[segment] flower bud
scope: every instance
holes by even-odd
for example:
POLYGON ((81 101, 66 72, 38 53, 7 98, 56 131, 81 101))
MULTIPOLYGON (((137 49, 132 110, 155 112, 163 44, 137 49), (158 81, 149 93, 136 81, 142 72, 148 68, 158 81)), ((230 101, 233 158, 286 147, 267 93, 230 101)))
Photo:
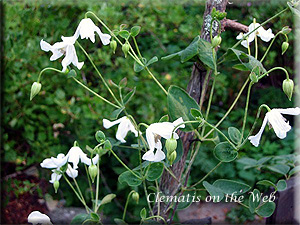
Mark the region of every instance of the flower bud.
POLYGON ((173 153, 167 154, 167 157, 170 163, 171 166, 175 160, 177 156, 177 152, 175 151, 171 152, 173 153))
POLYGON ((167 138, 165 146, 167 150, 168 153, 170 154, 175 151, 177 147, 177 143, 176 139, 172 138, 168 139, 167 138))
POLYGON ((251 72, 249 76, 250 80, 254 83, 257 83, 258 82, 258 78, 256 74, 253 72, 251 72))
POLYGON ((281 33, 286 35, 286 34, 290 33, 292 29, 287 26, 286 26, 282 28, 281 33))
POLYGON ((214 48, 220 45, 222 40, 222 38, 218 35, 219 36, 215 36, 212 41, 212 47, 214 48))
POLYGON ((136 200, 137 205, 139 201, 139 194, 137 192, 133 192, 132 194, 132 198, 135 202, 136 200))
POLYGON ((122 47, 122 51, 123 51, 126 59, 127 55, 127 54, 130 48, 129 44, 127 43, 125 43, 122 47))
POLYGON ((42 85, 40 83, 36 82, 34 82, 31 87, 30 100, 30 101, 40 92, 41 88, 42 85))
POLYGON ((283 82, 282 87, 285 94, 286 94, 290 101, 291 101, 292 96, 294 87, 294 83, 293 80, 289 79, 285 79, 283 82))
POLYGON ((113 39, 110 43, 110 46, 114 54, 115 54, 115 51, 117 47, 117 42, 114 40, 113 39))
POLYGON ((285 53, 289 46, 289 43, 287 42, 283 42, 282 45, 282 55, 285 53))
POLYGON ((98 173, 98 169, 96 165, 90 165, 88 169, 90 177, 91 177, 92 183, 94 183, 95 177, 96 177, 98 173))
POLYGON ((58 180, 57 180, 55 181, 54 181, 53 185, 55 192, 56 194, 59 187, 59 185, 60 185, 58 180))

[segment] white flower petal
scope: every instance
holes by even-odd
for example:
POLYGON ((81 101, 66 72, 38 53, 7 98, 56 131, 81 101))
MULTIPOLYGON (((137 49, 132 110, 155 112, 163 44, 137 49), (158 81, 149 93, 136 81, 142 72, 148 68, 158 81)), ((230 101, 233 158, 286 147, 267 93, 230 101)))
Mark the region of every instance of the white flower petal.
POLYGON ((59 181, 62 176, 63 175, 58 174, 54 172, 51 174, 51 180, 48 182, 53 183, 56 181, 59 181))
POLYGON ((165 159, 165 153, 161 150, 157 150, 154 156, 154 158, 153 162, 159 162, 165 159))
POLYGON ((28 217, 28 223, 32 223, 33 225, 40 224, 52 224, 50 218, 45 214, 43 214, 38 211, 34 211, 30 213, 28 217))
POLYGON ((155 137, 153 131, 151 129, 150 125, 146 130, 146 138, 150 151, 152 151, 153 152, 155 148, 155 137))
POLYGON ((103 119, 103 127, 107 129, 115 125, 120 123, 120 122, 126 118, 125 116, 121 118, 112 122, 106 119, 103 119))
POLYGON ((73 146, 75 147, 72 147, 69 151, 67 155, 68 157, 68 161, 69 163, 73 163, 73 168, 76 169, 78 168, 78 164, 80 159, 84 153, 83 152, 78 146, 73 146))
POLYGON ((272 110, 277 111, 282 114, 295 115, 300 115, 300 108, 298 107, 294 108, 290 108, 284 109, 280 108, 276 109, 272 109, 272 110))
POLYGON ((154 151, 148 150, 150 151, 148 151, 143 155, 142 159, 148 161, 154 161, 155 159, 154 151))
POLYGON ((57 168, 57 166, 53 161, 51 158, 46 158, 48 159, 44 159, 42 163, 40 163, 40 166, 43 168, 57 168))
POLYGON ((116 134, 116 139, 120 141, 121 143, 125 143, 126 142, 124 138, 125 138, 129 130, 128 123, 127 121, 123 120, 118 126, 118 128, 116 134))
POLYGON ((40 42, 40 46, 42 50, 47 52, 51 50, 52 48, 52 46, 48 43, 42 39, 40 42))
POLYGON ((76 178, 78 175, 78 170, 77 172, 76 168, 71 168, 73 167, 69 164, 68 163, 68 167, 66 171, 67 175, 72 178, 76 178))
POLYGON ((98 33, 98 34, 100 38, 102 43, 104 44, 102 45, 108 45, 110 42, 111 36, 108 34, 103 34, 100 29, 101 28, 96 27, 98 28, 94 30, 98 33))
POLYGON ((258 145, 259 145, 262 134, 268 121, 268 119, 267 114, 264 119, 261 127, 259 131, 255 136, 251 136, 248 138, 252 144, 256 147, 258 147, 258 145))
POLYGON ((283 139, 286 137, 287 133, 291 128, 291 126, 286 122, 285 121, 284 117, 277 111, 271 110, 269 113, 268 111, 269 117, 268 116, 269 122, 272 126, 274 131, 278 138, 283 139))

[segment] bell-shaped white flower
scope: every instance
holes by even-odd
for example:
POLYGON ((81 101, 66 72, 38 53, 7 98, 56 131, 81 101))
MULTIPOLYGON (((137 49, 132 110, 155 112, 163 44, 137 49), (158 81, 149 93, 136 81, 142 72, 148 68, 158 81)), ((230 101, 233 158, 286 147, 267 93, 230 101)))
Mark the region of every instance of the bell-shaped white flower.
POLYGON ((94 44, 95 40, 95 31, 99 36, 103 45, 108 45, 110 42, 111 37, 109 34, 105 34, 101 32, 100 28, 95 25, 93 21, 89 18, 84 18, 86 19, 82 19, 77 28, 75 32, 74 37, 78 38, 80 34, 81 39, 87 39, 89 38, 94 44))
POLYGON ((40 165, 41 167, 50 169, 53 168, 59 168, 67 163, 68 158, 65 155, 61 153, 57 155, 57 158, 54 157, 48 158, 44 160, 43 161, 40 165))
POLYGON ((291 125, 290 127, 289 123, 281 114, 295 115, 299 115, 300 113, 300 107, 295 107, 297 108, 291 108, 283 109, 277 108, 279 109, 272 109, 271 111, 267 112, 264 119, 261 127, 259 131, 255 136, 251 136, 248 138, 252 144, 256 147, 259 145, 262 134, 267 123, 273 128, 275 133, 278 138, 283 139, 287 136, 287 132, 291 130, 291 125))
POLYGON ((76 170, 78 167, 79 160, 80 161, 85 164, 89 166, 90 165, 93 163, 93 164, 97 164, 98 160, 99 160, 99 156, 98 154, 92 159, 91 159, 77 146, 73 146, 69 151, 67 155, 69 164, 70 163, 73 163, 73 167, 72 169, 76 170))
POLYGON ((183 128, 186 126, 183 124, 179 126, 174 130, 175 127, 180 124, 184 122, 181 116, 180 118, 173 122, 174 123, 168 122, 154 123, 149 126, 146 130, 146 138, 148 143, 149 149, 143 156, 143 160, 151 161, 153 162, 157 162, 161 161, 165 159, 165 154, 162 150, 162 144, 160 138, 162 137, 166 139, 170 139, 172 137, 172 133, 174 139, 178 139, 179 137, 177 133, 175 133, 178 128, 183 128), (154 153, 155 148, 156 152, 154 153))
POLYGON ((53 173, 51 174, 51 178, 49 182, 52 183, 56 182, 54 181, 59 181, 61 179, 62 175, 58 173, 57 174, 57 170, 52 170, 53 173))
POLYGON ((51 62, 52 61, 53 61, 61 57, 61 56, 65 55, 65 56, 61 63, 63 67, 62 72, 66 72, 67 66, 71 64, 71 63, 79 69, 81 69, 84 64, 84 62, 79 62, 78 59, 75 48, 74 44, 76 40, 75 36, 70 37, 66 37, 62 36, 62 42, 58 42, 53 45, 51 45, 45 41, 43 40, 40 41, 40 46, 42 50, 47 52, 50 51, 54 54, 50 57, 51 62))
POLYGON ((27 219, 28 221, 28 223, 32 223, 34 225, 40 224, 41 225, 48 224, 52 224, 50 218, 45 214, 41 213, 38 211, 34 211, 30 213, 27 219))
POLYGON ((249 44, 255 39, 255 35, 256 35, 262 39, 260 40, 266 41, 264 42, 269 42, 273 37, 274 39, 274 34, 273 34, 271 29, 266 30, 262 27, 258 27, 261 25, 258 23, 251 23, 249 26, 249 31, 246 33, 245 34, 241 33, 235 38, 238 40, 244 39, 242 38, 250 33, 251 33, 247 38, 247 40, 243 40, 241 43, 244 47, 248 48, 248 44, 249 44), (252 31, 257 28, 258 28, 256 31, 252 32, 252 31))
POLYGON ((125 143, 126 142, 124 138, 125 138, 128 132, 130 131, 135 134, 135 137, 138 137, 138 132, 130 120, 127 116, 125 116, 115 121, 113 121, 113 122, 106 119, 103 119, 103 127, 107 129, 117 124, 119 124, 118 127, 116 134, 116 139, 123 143, 125 143))

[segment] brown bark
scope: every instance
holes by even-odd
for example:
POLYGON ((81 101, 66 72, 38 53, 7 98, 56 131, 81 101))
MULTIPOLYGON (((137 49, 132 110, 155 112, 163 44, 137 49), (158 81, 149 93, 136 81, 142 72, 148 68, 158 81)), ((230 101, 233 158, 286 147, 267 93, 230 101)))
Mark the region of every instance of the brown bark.
MULTIPOLYGON (((187 91, 191 97, 193 97, 199 104, 201 93, 203 88, 207 89, 207 87, 203 87, 203 82, 207 72, 205 68, 201 63, 195 62, 193 68, 190 80, 187 89, 187 91)), ((206 4, 206 8, 203 17, 203 24, 201 34, 201 38, 210 41, 210 13, 214 6, 218 10, 223 12, 225 11, 228 0, 207 0, 206 4)), ((191 132, 187 133, 183 132, 179 132, 179 134, 183 143, 184 151, 182 158, 177 163, 172 166, 172 170, 175 176, 179 179, 181 179, 181 176, 184 170, 186 160, 194 134, 191 132)), ((160 191, 166 195, 174 195, 178 190, 178 182, 165 170, 161 178, 160 187, 160 191)), ((168 206, 164 204, 161 204, 161 216, 167 218, 169 212, 166 211, 168 206)), ((218 31, 218 23, 213 23, 212 29, 214 37, 218 31)))
POLYGON ((228 19, 224 19, 223 21, 222 19, 222 31, 228 29, 234 30, 235 31, 239 31, 245 33, 247 33, 249 31, 248 26, 245 25, 240 23, 233 20, 228 19))

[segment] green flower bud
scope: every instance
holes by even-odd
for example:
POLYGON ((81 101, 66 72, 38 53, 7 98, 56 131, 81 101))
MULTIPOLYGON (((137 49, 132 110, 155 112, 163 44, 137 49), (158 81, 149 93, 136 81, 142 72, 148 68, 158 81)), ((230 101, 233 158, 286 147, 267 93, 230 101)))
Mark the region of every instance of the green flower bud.
POLYGON ((287 42, 283 42, 282 45, 282 55, 285 53, 289 46, 289 43, 287 42))
POLYGON ((91 177, 92 183, 94 183, 95 177, 96 177, 98 173, 98 169, 96 165, 90 165, 88 169, 90 177, 91 177))
POLYGON ((170 163, 171 166, 175 160, 177 156, 177 152, 175 151, 171 152, 173 153, 167 154, 167 157, 170 163))
POLYGON ((285 34, 289 34, 290 33, 292 29, 287 26, 286 26, 282 28, 281 33, 287 35, 285 34))
POLYGON ((54 181, 53 185, 55 192, 56 194, 59 187, 60 184, 58 180, 54 181))
POLYGON ((42 85, 40 83, 36 82, 34 82, 31 87, 30 100, 30 101, 40 92, 41 88, 42 85))
POLYGON ((222 38, 218 35, 219 36, 215 36, 212 41, 212 47, 214 48, 220 45, 222 41, 222 38))
POLYGON ((168 139, 167 138, 165 146, 167 150, 168 153, 170 154, 175 151, 177 147, 177 143, 176 139, 172 138, 168 139))
POLYGON ((294 83, 293 80, 289 79, 285 79, 283 82, 282 87, 284 92, 287 96, 290 101, 291 101, 292 96, 294 87, 294 83))
POLYGON ((249 76, 250 80, 254 83, 257 83, 258 82, 258 78, 256 74, 253 72, 251 72, 249 76))
POLYGON ((133 192, 135 193, 132 193, 132 198, 138 205, 139 199, 139 194, 137 192, 133 192))
POLYGON ((122 51, 123 51, 126 59, 127 55, 127 54, 130 48, 129 44, 127 43, 125 43, 122 47, 122 51))
POLYGON ((114 40, 113 39, 110 43, 110 46, 114 54, 115 54, 115 51, 117 47, 117 42, 114 40))

